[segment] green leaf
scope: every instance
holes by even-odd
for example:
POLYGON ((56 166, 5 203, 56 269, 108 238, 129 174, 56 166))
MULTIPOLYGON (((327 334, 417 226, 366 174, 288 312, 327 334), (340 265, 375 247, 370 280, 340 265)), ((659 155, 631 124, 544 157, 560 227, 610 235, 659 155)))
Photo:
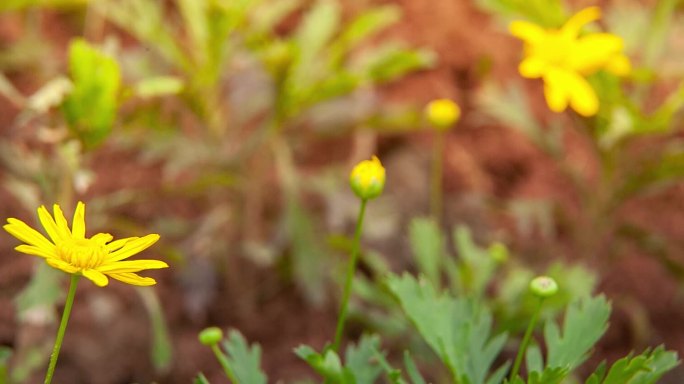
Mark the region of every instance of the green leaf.
POLYGON ((52 309, 61 295, 60 283, 64 275, 58 271, 44 263, 36 265, 34 274, 29 283, 20 293, 16 298, 17 311, 19 319, 25 319, 29 311, 38 308, 42 308, 46 315, 54 317, 52 309))
POLYGON ((345 368, 354 378, 356 384, 370 384, 375 383, 377 379, 383 371, 383 367, 378 364, 377 355, 379 354, 380 338, 376 335, 370 336, 364 335, 356 345, 353 344, 347 347, 345 357, 345 368))
POLYGON ((441 260, 445 257, 444 252, 444 241, 441 230, 437 225, 434 220, 427 218, 416 218, 411 221, 409 230, 410 244, 419 269, 434 286, 440 286, 440 274, 441 260))
POLYGON ((166 372, 169 368, 172 360, 173 350, 173 345, 167 328, 163 310, 156 294, 154 290, 137 288, 136 290, 143 302, 150 318, 152 333, 151 358, 154 367, 159 371, 166 372))
POLYGON ((175 95, 181 92, 184 88, 184 84, 182 80, 173 76, 156 76, 144 79, 135 85, 134 90, 135 95, 142 98, 150 98, 169 95, 175 95))
POLYGON ((451 372, 455 381, 476 384, 492 383, 504 378, 506 368, 500 368, 487 380, 492 364, 504 345, 506 338, 504 333, 490 339, 492 317, 486 308, 480 306, 474 301, 461 298, 454 298, 438 293, 426 279, 415 280, 412 276, 406 274, 401 277, 390 275, 387 279, 387 286, 398 299, 404 311, 424 339, 451 372))
POLYGON ((80 138, 87 147, 92 147, 98 144, 108 136, 114 123, 118 106, 117 99, 121 81, 118 63, 114 59, 88 44, 84 39, 75 39, 70 43, 69 58, 69 69, 73 87, 62 106, 62 110, 71 130, 80 138))
POLYGON ((371 81, 380 83, 392 81, 405 75, 415 70, 429 68, 435 63, 436 59, 433 52, 425 50, 415 50, 409 49, 398 43, 394 42, 385 44, 361 55, 356 59, 353 65, 358 71, 371 81))
POLYGON ((241 384, 266 384, 267 380, 266 376, 260 367, 261 355, 261 349, 259 345, 255 344, 250 347, 242 334, 235 330, 231 330, 227 339, 222 343, 223 349, 227 352, 227 357, 236 379, 241 384))
POLYGON ((392 5, 384 5, 368 10, 362 13, 349 23, 340 36, 338 42, 344 46, 347 50, 375 34, 385 29, 398 21, 401 15, 400 9, 396 6, 392 5))
POLYGON ((608 320, 611 308, 604 295, 595 297, 586 297, 572 303, 568 306, 563 323, 563 330, 561 335, 558 325, 551 321, 547 322, 544 331, 544 336, 548 351, 546 367, 563 367, 572 370, 585 361, 590 350, 603 335, 608 327, 608 320))
POLYGON ((459 256, 461 289, 466 293, 472 294, 476 297, 482 297, 495 271, 498 262, 491 255, 489 250, 480 247, 474 243, 469 229, 464 226, 458 226, 454 233, 454 241, 459 256))
POLYGON ((676 353, 671 351, 666 351, 660 346, 652 351, 648 349, 638 356, 629 355, 615 362, 606 373, 606 367, 605 362, 601 363, 595 372, 587 379, 586 384, 651 384, 657 382, 663 374, 670 370, 679 364, 678 358, 676 353))
POLYGON ((194 379, 193 384, 210 384, 210 383, 207 378, 202 374, 204 373, 199 373, 197 377, 194 379))
POLYGON ((295 9, 301 5, 302 0, 271 0, 260 6, 255 8, 251 15, 251 26, 257 31, 261 33, 268 34, 274 33, 277 25, 283 21, 285 17, 292 13, 295 9))
POLYGON ((404 364, 408 375, 410 379, 413 384, 426 384, 424 379, 418 370, 416 365, 409 352, 405 350, 404 355, 404 364))
POLYGON ((295 349, 295 354, 307 362, 315 371, 328 380, 334 383, 344 383, 344 375, 341 361, 338 355, 333 350, 328 350, 322 355, 317 352, 312 348, 306 345, 301 345, 295 349))
POLYGON ((9 377, 9 361, 12 355, 12 349, 4 346, 0 346, 0 383, 8 383, 9 377))

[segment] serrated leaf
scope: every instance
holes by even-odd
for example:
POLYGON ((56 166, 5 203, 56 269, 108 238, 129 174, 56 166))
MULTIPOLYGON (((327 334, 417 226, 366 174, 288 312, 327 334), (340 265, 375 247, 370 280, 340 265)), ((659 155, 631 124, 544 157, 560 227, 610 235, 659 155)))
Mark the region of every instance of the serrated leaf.
POLYGON ((454 232, 454 242, 457 250, 460 267, 460 275, 461 289, 466 293, 474 295, 474 297, 482 297, 489 282, 490 282, 497 265, 497 261, 492 257, 487 249, 480 247, 474 243, 469 229, 464 226, 458 226, 454 232))
POLYGON ((328 380, 334 383, 342 383, 344 379, 344 375, 340 358, 334 351, 328 350, 322 355, 309 346, 305 345, 301 345, 294 350, 295 354, 307 362, 315 371, 328 380))
POLYGON ((411 221, 409 231, 410 242, 411 248, 420 272, 435 286, 440 286, 440 273, 441 261, 444 257, 444 242, 441 230, 434 221, 428 218, 416 218, 411 221))
POLYGON ((659 346, 649 355, 648 371, 639 372, 629 384, 651 384, 655 383, 666 373, 680 364, 677 352, 671 351, 666 351, 663 346, 659 346))
POLYGON ((261 349, 259 345, 255 344, 250 347, 242 334, 235 330, 231 330, 228 336, 227 340, 223 341, 222 346, 226 353, 236 379, 240 384, 266 384, 267 380, 266 376, 260 367, 261 359, 261 349))
POLYGON ((607 329, 611 307, 604 296, 600 295, 596 297, 586 297, 572 303, 568 306, 563 323, 562 334, 557 325, 551 321, 547 322, 544 331, 544 337, 548 350, 546 367, 563 367, 572 370, 585 361, 590 350, 603 335, 607 329))
POLYGON ((380 338, 376 335, 370 336, 364 335, 356 345, 353 344, 347 347, 345 357, 345 368, 354 378, 356 384, 370 384, 374 383, 383 371, 383 367, 379 363, 376 356, 379 354, 380 338))
MULTIPOLYGON (((488 383, 487 379, 493 362, 505 343, 506 335, 502 334, 490 339, 492 317, 486 308, 480 307, 475 301, 459 298, 453 298, 443 294, 438 294, 434 287, 425 279, 416 280, 406 273, 401 277, 390 275, 387 279, 387 286, 397 298, 406 314, 424 339, 451 372, 455 381, 476 384, 488 383)), ((499 369, 495 374, 497 379, 505 374, 505 370, 499 369)))

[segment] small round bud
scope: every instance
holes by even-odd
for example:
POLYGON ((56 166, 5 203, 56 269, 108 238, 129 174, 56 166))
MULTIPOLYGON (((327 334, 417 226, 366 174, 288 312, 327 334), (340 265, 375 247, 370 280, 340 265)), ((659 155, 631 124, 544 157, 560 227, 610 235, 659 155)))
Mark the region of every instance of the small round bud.
POLYGON ((223 333, 221 329, 217 327, 210 327, 205 329, 200 332, 198 338, 201 344, 208 346, 212 346, 216 344, 223 339, 223 333))
POLYGON ((500 264, 504 263, 508 260, 509 256, 508 248, 504 244, 500 242, 496 242, 491 244, 488 250, 490 257, 496 262, 500 264))
POLYGON ((385 183, 385 170, 380 161, 376 156, 373 156, 371 160, 364 160, 357 164, 353 169, 350 175, 350 185, 355 194, 362 199, 372 199, 379 196, 383 191, 385 183))
POLYGON ((546 276, 540 276, 533 279, 530 283, 529 288, 532 293, 538 297, 542 298, 546 298, 550 297, 554 295, 558 292, 558 285, 554 279, 550 277, 546 276))
POLYGON ((452 127, 460 118, 461 114, 461 110, 459 106, 451 100, 447 99, 438 99, 430 102, 425 109, 425 115, 429 123, 439 130, 446 130, 452 127))

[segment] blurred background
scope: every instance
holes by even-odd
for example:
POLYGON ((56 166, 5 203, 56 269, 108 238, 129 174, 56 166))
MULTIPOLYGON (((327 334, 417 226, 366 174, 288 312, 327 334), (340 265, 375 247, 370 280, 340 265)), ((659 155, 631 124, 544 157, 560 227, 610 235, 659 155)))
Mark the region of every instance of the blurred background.
MULTIPOLYGON (((614 304, 610 327, 591 364, 661 343, 684 354, 684 140, 681 109, 684 104, 684 26, 681 0, 637 1, 396 0, 2 0, 0 10, 0 218, 15 217, 37 226, 36 207, 59 203, 70 216, 77 201, 85 201, 88 233, 109 232, 117 238, 158 232, 162 239, 144 255, 169 261, 171 268, 147 273, 159 282, 148 290, 115 283, 104 289, 82 280, 55 377, 60 384, 187 383, 201 370, 213 383, 225 380, 210 350, 197 342, 197 332, 210 325, 237 329, 262 346, 264 369, 273 381, 300 382, 314 376, 291 351, 302 342, 320 348, 333 336, 342 279, 359 203, 347 185, 349 172, 355 163, 376 154, 387 169, 386 193, 369 204, 362 242, 363 251, 347 335, 351 341, 364 332, 379 332, 391 354, 416 343, 378 279, 387 271, 431 272, 421 257, 432 244, 444 244, 444 260, 465 260, 473 292, 488 297, 497 314, 499 329, 521 330, 533 306, 522 294, 530 277, 543 272, 556 276, 567 292, 546 316, 553 316, 570 298, 590 291, 604 292, 614 304), (604 76, 592 80, 602 101, 601 113, 593 119, 548 111, 541 81, 524 79, 517 73, 523 45, 506 31, 510 20, 526 19, 547 27, 559 27, 571 14, 588 5, 602 5, 603 18, 593 27, 621 35, 635 71, 624 81, 604 76), (431 173, 438 134, 423 117, 424 105, 435 98, 452 98, 463 109, 459 122, 443 136, 441 211, 429 222, 431 173), (496 271, 481 259, 495 255, 496 271)), ((35 258, 12 251, 16 240, 0 233, 0 365, 15 382, 40 383, 63 301, 66 275, 52 271, 35 258)), ((680 368, 670 382, 684 376, 680 368)))

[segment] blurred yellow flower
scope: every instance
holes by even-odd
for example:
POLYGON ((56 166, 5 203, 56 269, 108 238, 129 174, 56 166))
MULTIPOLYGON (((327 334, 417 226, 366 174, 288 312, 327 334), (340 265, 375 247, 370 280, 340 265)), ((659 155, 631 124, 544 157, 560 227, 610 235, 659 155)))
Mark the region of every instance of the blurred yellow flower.
POLYGON ((425 115, 428 121, 435 127, 442 130, 445 130, 449 128, 458 121, 461 115, 461 109, 456 103, 449 99, 438 99, 430 102, 425 109, 425 115))
POLYGON ((358 197, 364 200, 374 198, 378 196, 382 193, 385 183, 385 170, 380 161, 376 156, 373 156, 371 160, 364 160, 357 164, 353 169, 350 175, 350 184, 352 189, 358 197))
POLYGON ((588 33, 580 36, 581 29, 586 25, 600 18, 601 10, 597 7, 588 7, 574 15, 559 29, 545 29, 537 25, 524 21, 513 21, 509 27, 510 33, 524 42, 524 58, 519 67, 520 74, 527 78, 543 78, 545 97, 550 110, 561 113, 569 106, 583 116, 591 116, 597 114, 599 107, 599 100, 594 90, 585 77, 601 70, 606 70, 619 76, 627 75, 631 70, 630 60, 623 54, 623 42, 621 38, 609 33, 588 33))
POLYGON ((133 285, 146 286, 157 284, 154 279, 137 275, 136 273, 146 269, 157 269, 169 267, 165 262, 157 260, 144 260, 122 261, 148 248, 160 238, 158 234, 150 234, 141 238, 135 237, 126 238, 114 241, 110 234, 99 233, 89 238, 85 238, 85 205, 79 201, 74 214, 72 228, 70 229, 62 211, 56 203, 53 208, 53 217, 43 205, 37 210, 40 222, 49 236, 50 240, 20 220, 13 218, 9 218, 3 228, 13 236, 25 243, 16 247, 17 251, 28 254, 43 257, 48 265, 71 274, 81 274, 101 287, 108 285, 108 277, 133 285))

